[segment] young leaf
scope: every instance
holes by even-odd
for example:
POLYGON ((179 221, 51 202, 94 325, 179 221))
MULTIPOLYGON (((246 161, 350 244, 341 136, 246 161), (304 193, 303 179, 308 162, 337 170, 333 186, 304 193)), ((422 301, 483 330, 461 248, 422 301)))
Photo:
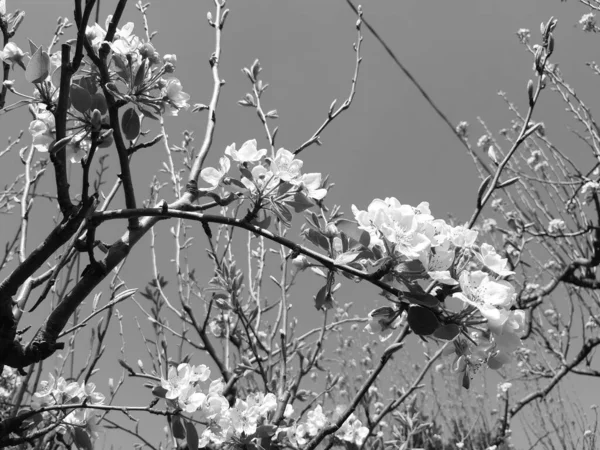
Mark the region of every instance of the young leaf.
POLYGON ((292 207, 296 213, 302 212, 310 208, 315 205, 302 193, 298 192, 294 195, 294 199, 291 201, 287 201, 286 204, 292 207))
POLYGON ((185 437, 185 429, 183 425, 179 416, 173 416, 172 419, 172 428, 173 436, 178 439, 184 439, 185 437))
POLYGON ((165 398, 167 391, 164 387, 160 386, 155 386, 152 390, 152 394, 160 398, 165 398))
POLYGON ((141 126, 139 117, 134 108, 130 108, 124 112, 121 123, 123 132, 127 140, 133 140, 137 138, 140 132, 140 126, 141 126))
POLYGON ((327 287, 328 286, 323 286, 318 292, 315 298, 315 306, 317 310, 326 309, 332 309, 333 305, 332 298, 327 287))
POLYGON ((49 73, 50 63, 50 59, 47 53, 43 51, 42 47, 39 47, 35 53, 32 56, 27 66, 25 73, 25 77, 28 82, 33 83, 39 83, 45 80, 49 73))
POLYGON ((81 450, 93 450, 93 444, 89 436, 85 430, 78 426, 72 427, 74 434, 74 442, 76 447, 81 450))
POLYGON ((435 314, 430 309, 420 306, 414 305, 409 307, 407 318, 408 323, 415 334, 423 336, 426 335, 430 335, 436 331, 440 324, 435 314))
POLYGON ((91 109, 98 109, 103 116, 108 110, 106 100, 103 94, 98 93, 91 95, 92 104, 90 108, 91 109))
POLYGON ((460 327, 456 324, 445 324, 436 329, 432 336, 436 337, 436 338, 450 341, 460 334, 460 327))
POLYGON ((196 429, 194 425, 190 421, 186 420, 185 422, 186 438, 189 450, 198 450, 199 441, 199 437, 196 429))
POLYGON ((312 244, 324 250, 329 251, 330 247, 329 245, 329 241, 322 233, 311 228, 308 228, 303 234, 312 244))
POLYGON ((144 82, 146 73, 146 65, 147 61, 145 58, 142 63, 139 66, 137 72, 135 76, 134 84, 134 88, 140 86, 144 82))
POLYGON ((87 90, 75 84, 71 85, 70 93, 72 106, 78 111, 84 113, 90 109, 92 105, 92 98, 87 90))

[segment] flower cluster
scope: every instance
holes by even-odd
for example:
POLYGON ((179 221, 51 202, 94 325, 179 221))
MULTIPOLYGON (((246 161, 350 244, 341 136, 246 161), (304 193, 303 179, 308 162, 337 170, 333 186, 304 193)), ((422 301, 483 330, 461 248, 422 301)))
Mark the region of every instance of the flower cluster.
POLYGON ((223 394, 225 386, 221 379, 210 381, 210 370, 206 365, 194 366, 183 363, 175 367, 170 367, 167 379, 161 379, 162 395, 165 399, 173 401, 181 410, 187 413, 196 413, 198 420, 208 424, 199 437, 199 447, 203 448, 212 443, 220 445, 230 440, 234 437, 244 437, 250 439, 256 434, 258 429, 268 418, 270 413, 274 412, 277 406, 276 397, 271 393, 267 394, 259 393, 249 395, 245 401, 238 398, 232 408, 223 394))
MULTIPOLYGON (((291 404, 287 404, 283 416, 284 420, 279 428, 269 424, 278 405, 275 395, 271 393, 264 394, 260 392, 251 394, 244 400, 238 398, 232 407, 223 395, 225 385, 221 379, 210 380, 210 369, 204 365, 194 366, 187 363, 183 363, 175 367, 171 367, 167 378, 162 378, 160 389, 155 388, 153 392, 167 401, 171 406, 189 414, 195 413, 194 419, 205 424, 205 429, 200 433, 198 447, 203 448, 211 444, 222 445, 240 440, 248 442, 268 435, 279 441, 287 440, 294 446, 303 446, 330 422, 320 404, 308 412, 304 421, 291 421, 294 410, 291 404)), ((351 414, 335 435, 339 440, 361 445, 368 434, 368 430, 355 415, 351 414)), ((339 405, 332 417, 333 421, 340 416, 345 408, 339 405)))
MULTIPOLYGON (((139 136, 141 116, 156 119, 161 115, 177 115, 180 110, 188 109, 190 96, 184 92, 180 81, 170 75, 175 71, 176 56, 168 54, 161 57, 150 42, 145 42, 133 33, 134 24, 130 22, 117 30, 111 42, 106 41, 107 32, 98 24, 87 27, 85 37, 97 53, 105 44, 109 52, 107 66, 110 83, 102 79, 99 71, 84 67, 89 63, 84 60, 81 70, 73 76, 69 91, 70 105, 68 113, 67 136, 58 149, 53 147, 57 140, 55 118, 60 93, 61 61, 59 52, 49 55, 40 47, 31 46, 32 53, 27 69, 26 78, 36 86, 34 97, 26 96, 17 92, 11 87, 11 91, 28 99, 34 119, 29 128, 35 149, 43 153, 64 148, 71 163, 79 163, 89 152, 92 145, 107 147, 113 144, 106 94, 123 105, 134 105, 125 112, 121 124, 124 139, 133 140, 139 136)), ((23 61, 26 54, 15 44, 10 41, 0 53, 0 59, 12 65, 16 64, 25 68, 23 61)), ((109 16, 106 22, 107 30, 112 18, 109 16)))
POLYGON ((256 212, 263 208, 273 212, 284 224, 288 225, 291 218, 290 207, 297 213, 313 206, 311 200, 320 201, 326 196, 327 190, 322 185, 322 177, 320 173, 302 173, 303 161, 296 159, 294 154, 288 150, 280 148, 273 158, 268 158, 266 149, 258 149, 256 140, 248 140, 237 150, 235 143, 226 148, 224 156, 220 158, 218 168, 210 167, 204 168, 200 175, 203 180, 210 185, 204 189, 209 192, 220 186, 229 189, 238 188, 248 198, 252 199, 256 212), (241 176, 239 180, 228 176, 233 161, 237 163, 241 176))
MULTIPOLYGON (((506 361, 506 356, 520 346, 519 336, 525 325, 525 312, 520 310, 512 310, 516 300, 515 288, 504 279, 512 275, 507 259, 500 256, 490 244, 475 245, 478 232, 462 226, 452 226, 440 219, 435 219, 431 214, 428 203, 424 202, 415 207, 401 203, 395 198, 375 199, 365 212, 351 206, 359 228, 369 233, 369 248, 376 250, 381 257, 378 263, 392 268, 388 276, 391 281, 396 280, 405 284, 407 279, 434 282, 443 298, 454 297, 460 301, 463 309, 455 314, 463 318, 455 322, 447 321, 452 326, 443 326, 431 312, 414 310, 411 324, 411 310, 409 309, 408 320, 413 330, 417 321, 427 321, 432 325, 424 328, 429 335, 440 329, 440 337, 455 338, 460 330, 456 323, 467 325, 476 313, 486 320, 491 336, 485 351, 484 362, 502 353, 501 360, 506 361)), ((372 311, 367 331, 381 333, 393 329, 400 316, 400 311, 389 306, 372 311)), ((468 355, 464 349, 458 357, 468 355)), ((472 360, 477 352, 471 352, 472 360)), ((446 305, 446 313, 451 314, 446 305)))
MULTIPOLYGON (((297 446, 301 446, 305 445, 323 429, 329 421, 327 417, 324 413, 321 405, 317 405, 314 409, 308 412, 305 421, 296 423, 292 426, 281 428, 280 431, 285 431, 286 436, 292 445, 297 446)), ((359 446, 360 447, 370 432, 353 413, 346 420, 335 434, 338 439, 359 446)), ((333 420, 340 416, 345 409, 343 405, 338 405, 332 417, 333 420)))
MULTIPOLYGON (((41 389, 35 393, 31 406, 34 410, 57 405, 79 404, 84 403, 92 405, 99 405, 104 403, 105 397, 102 393, 96 392, 96 385, 91 382, 86 383, 68 382, 62 377, 56 378, 49 373, 49 380, 45 380, 40 383, 41 389)), ((98 435, 96 417, 93 409, 82 407, 71 411, 62 419, 62 423, 57 429, 63 435, 63 439, 67 442, 77 442, 83 438, 82 431, 85 431, 86 439, 94 440, 98 435)), ((53 417, 49 411, 43 411, 42 416, 45 420, 53 417)))

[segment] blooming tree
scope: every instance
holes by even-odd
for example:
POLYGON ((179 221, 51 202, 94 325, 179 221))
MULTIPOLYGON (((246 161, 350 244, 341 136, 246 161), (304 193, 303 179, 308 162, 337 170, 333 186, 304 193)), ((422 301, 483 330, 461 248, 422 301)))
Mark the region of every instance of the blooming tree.
MULTIPOLYGON (((529 46, 529 33, 521 29, 519 36, 533 56, 536 81, 526 85, 530 111, 516 121, 512 131, 504 132, 512 146, 507 152, 488 134, 479 141, 492 163, 485 162, 471 149, 465 122, 455 130, 473 157, 483 179, 472 219, 460 224, 434 217, 427 201, 412 207, 394 196, 344 208, 327 204, 332 185, 304 150, 319 142, 322 131, 352 104, 359 74, 364 19, 357 7, 354 73, 349 97, 338 107, 333 102, 321 127, 304 144, 293 150, 275 146, 277 110, 265 111, 262 96, 267 87, 258 61, 243 69, 251 90, 238 103, 256 112, 267 138, 265 149, 254 136, 220 150, 213 145, 219 96, 224 84, 220 74, 221 42, 229 13, 225 0, 216 0, 207 20, 217 43, 209 62, 214 85, 210 102, 193 104, 176 75, 177 57, 155 47, 148 25, 149 4, 137 2, 146 33, 139 33, 133 22, 121 23, 128 1, 121 0, 103 24, 99 24, 99 0, 76 1, 73 22, 61 18, 50 46, 24 44, 17 32, 25 13, 0 8, 0 23, 6 45, 0 55, 5 66, 0 102, 3 114, 26 105, 32 116, 27 135, 20 135, 0 156, 12 155, 21 141, 24 174, 0 194, 0 208, 7 213, 20 206, 20 227, 0 264, 0 365, 3 375, 0 447, 92 449, 101 434, 112 428, 137 437, 140 446, 159 448, 315 449, 320 448, 403 448, 431 427, 422 416, 402 414, 401 407, 414 396, 428 370, 445 360, 457 385, 466 390, 485 368, 501 372, 518 366, 525 378, 544 369, 550 383, 509 407, 510 382, 501 385, 499 395, 507 410, 488 448, 507 445, 511 418, 528 404, 545 395, 600 344, 598 333, 583 336, 580 353, 569 362, 561 335, 565 327, 554 310, 555 334, 537 333, 563 365, 539 369, 523 342, 541 322, 535 310, 560 283, 575 297, 581 288, 597 289, 593 273, 599 262, 597 228, 582 210, 584 204, 599 208, 597 174, 592 171, 575 183, 549 183, 556 213, 568 196, 567 213, 553 214, 526 186, 532 180, 571 176, 559 158, 560 171, 548 163, 550 145, 540 123, 532 122, 532 112, 542 91, 552 82, 596 140, 592 117, 549 61, 554 49, 554 18, 542 24, 540 45, 529 46), (343 336, 346 324, 373 341, 366 372, 352 385, 328 363, 327 335, 343 336), (382 373, 413 334, 429 346, 424 368, 385 405, 381 400, 382 373), (27 253, 30 211, 39 201, 38 182, 48 172, 54 172, 53 201, 61 214, 43 241, 27 253), (322 316, 321 325, 302 334, 288 298, 297 276, 306 270, 315 284, 313 303, 322 316), (152 337, 139 329, 149 356, 145 361, 127 351, 119 304, 135 302, 151 323, 152 337), (361 282, 381 293, 384 303, 364 317, 355 317, 334 298, 342 283, 361 282), (167 155, 143 204, 131 168, 139 151, 163 143, 167 155), (191 111, 208 115, 200 149, 194 149, 192 135, 186 131, 181 147, 169 143, 163 118, 191 111), (144 235, 150 235, 154 272, 147 287, 129 286, 122 271, 144 235), (159 445, 114 420, 114 414, 135 414, 163 417, 166 437, 159 445), (157 224, 170 220, 175 252, 174 291, 158 268, 157 224), (532 284, 524 248, 532 236, 555 258, 534 270, 538 279, 549 277, 548 285, 532 284), (188 258, 196 250, 194 229, 200 229, 208 242, 207 256, 214 270, 206 281, 191 268, 188 258), (148 397, 136 405, 116 405, 117 394, 130 382, 146 386, 148 397), (91 350, 80 370, 74 369, 75 338, 90 329, 91 350), (108 358, 122 366, 121 379, 100 380, 97 368, 108 358), (477 221, 488 204, 511 227, 498 239, 496 221, 477 221), (26 320, 41 305, 50 307, 42 324, 28 336, 26 320), (538 177, 526 176, 513 155, 522 146, 532 154, 525 162, 538 177), (97 238, 105 228, 122 226, 122 236, 110 244, 97 238), (109 332, 122 337, 121 351, 110 352, 105 345, 109 332), (324 372, 320 394, 305 389, 306 378, 315 378, 324 372), (110 163, 120 170, 110 191, 103 189, 110 163), (216 168, 204 164, 210 150, 219 156, 216 168), (29 91, 20 92, 12 78, 25 78, 29 91), (408 432, 403 436, 388 420, 399 420, 408 432), (58 356, 59 364, 50 371, 42 362, 58 356), (71 186, 70 171, 77 170, 82 182, 71 186), (123 198, 125 208, 110 207, 118 195, 123 198), (235 239, 240 231, 246 232, 244 248, 235 239), (103 147, 115 150, 107 156, 98 156, 103 147), (160 130, 150 139, 146 128, 160 130), (503 206, 504 195, 514 208, 503 206)), ((600 323, 592 304, 584 315, 592 330, 600 323)), ((595 31, 594 15, 582 18, 583 31, 595 31)), ((538 249, 527 254, 539 264, 538 249)))

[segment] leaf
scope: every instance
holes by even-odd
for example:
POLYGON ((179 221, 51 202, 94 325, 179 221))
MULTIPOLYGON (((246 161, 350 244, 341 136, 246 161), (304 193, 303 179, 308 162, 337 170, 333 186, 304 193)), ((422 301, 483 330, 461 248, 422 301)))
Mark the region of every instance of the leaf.
POLYGON ((420 306, 414 305, 409 307, 407 319, 409 325, 415 334, 422 336, 432 335, 440 325, 436 315, 430 309, 420 306))
POLYGON ((71 102, 73 107, 79 112, 84 113, 90 109, 92 105, 92 98, 87 90, 75 84, 72 84, 70 90, 71 102))
POLYGON ((481 184, 478 190, 477 203, 476 203, 478 208, 481 207, 481 203, 484 195, 491 180, 491 175, 490 175, 484 179, 481 184))
POLYGON ((54 71, 51 76, 51 81, 54 86, 58 88, 60 87, 61 75, 61 65, 54 70, 54 71))
POLYGON ((269 216, 265 215, 264 219, 260 220, 260 221, 256 218, 250 223, 260 228, 267 229, 268 229, 270 225, 272 220, 271 216, 269 216))
POLYGON ((408 277, 411 276, 420 278, 424 276, 426 272, 425 268, 420 260, 413 260, 409 261, 405 261, 396 266, 395 270, 403 275, 408 277))
POLYGON ((83 450, 93 450, 93 445, 91 440, 89 436, 86 431, 82 428, 78 426, 72 427, 74 435, 74 442, 77 448, 83 450))
POLYGON ((93 78, 88 76, 84 77, 82 77, 77 80, 76 81, 76 85, 77 84, 84 89, 91 95, 95 94, 97 90, 97 86, 93 78))
POLYGON ((330 250, 329 241, 322 233, 311 228, 304 231, 304 235, 312 244, 324 250, 328 251, 330 250))
POLYGON ((198 450, 199 441, 199 437, 196 429, 190 421, 186 420, 185 422, 186 438, 189 450, 198 450))
POLYGON ((146 64, 147 60, 145 58, 142 63, 139 66, 135 76, 134 83, 134 87, 137 87, 143 84, 146 74, 146 64))
POLYGON ((300 213, 314 206, 314 203, 309 200, 304 193, 298 192, 294 195, 294 199, 291 201, 287 201, 286 204, 292 207, 296 213, 300 213))
POLYGON ((103 116, 108 110, 108 108, 106 100, 103 94, 98 93, 91 95, 92 103, 90 109, 95 110, 93 109, 98 109, 103 116))
POLYGON ((49 73, 50 63, 50 59, 47 53, 43 51, 42 47, 39 47, 35 53, 32 56, 27 66, 25 73, 25 77, 28 82, 33 83, 39 83, 45 80, 49 73))
POLYGON ((357 259, 357 257, 362 253, 359 251, 348 251, 350 252, 343 253, 339 255, 335 258, 335 264, 344 265, 348 264, 352 262, 357 259))
POLYGON ((265 424, 267 425, 262 425, 258 427, 255 433, 256 437, 263 438, 270 437, 274 435, 277 429, 277 426, 272 424, 265 424))
POLYGON ((466 370, 463 372, 462 373, 462 377, 460 373, 459 376, 460 378, 461 376, 461 380, 462 386, 463 388, 468 389, 470 388, 470 379, 466 370))
POLYGON ((152 390, 152 394, 160 398, 165 398, 166 396, 167 391, 164 387, 160 386, 155 386, 152 390))
POLYGON ((125 136, 128 140, 132 140, 136 139, 139 135, 141 126, 139 117, 134 108, 130 108, 124 112, 122 119, 121 125, 125 136))
POLYGON ((450 341, 460 334, 460 327, 456 324, 446 324, 441 326, 434 331, 433 336, 437 338, 450 341))
POLYGON ((325 284, 318 292, 315 298, 315 306, 317 310, 326 309, 332 309, 333 305, 332 298, 325 284))
POLYGON ((31 56, 37 52, 38 48, 38 46, 29 39, 28 38, 30 49, 31 56))
POLYGON ((291 222, 293 218, 291 211, 286 207, 284 205, 273 203, 273 211, 282 223, 288 228, 291 226, 291 222))
POLYGON ((178 439, 184 439, 185 437, 185 429, 183 425, 179 416, 173 416, 172 419, 172 428, 173 436, 178 439))
POLYGON ((500 189, 500 188, 504 188, 508 187, 513 184, 520 180, 520 179, 519 175, 499 184, 497 187, 500 189))

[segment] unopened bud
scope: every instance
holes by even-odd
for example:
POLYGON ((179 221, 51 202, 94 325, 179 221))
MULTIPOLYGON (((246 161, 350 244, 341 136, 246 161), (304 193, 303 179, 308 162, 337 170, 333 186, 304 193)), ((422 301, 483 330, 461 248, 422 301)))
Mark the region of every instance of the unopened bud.
POLYGON ((173 73, 175 69, 175 67, 174 65, 170 63, 166 63, 163 68, 164 72, 167 73, 173 73))
POLYGON ((327 237, 332 238, 338 235, 339 233, 338 229, 337 228, 334 224, 330 223, 329 223, 326 228, 325 233, 324 233, 327 237))
POLYGON ((101 128, 102 116, 99 110, 98 109, 94 109, 91 115, 92 132, 93 131, 99 131, 101 128))
POLYGON ((308 267, 310 263, 305 255, 299 255, 292 260, 292 264, 299 270, 303 270, 308 267))
POLYGON ((163 63, 167 64, 168 63, 174 65, 176 64, 177 60, 177 58, 175 54, 167 54, 163 56, 163 63))

